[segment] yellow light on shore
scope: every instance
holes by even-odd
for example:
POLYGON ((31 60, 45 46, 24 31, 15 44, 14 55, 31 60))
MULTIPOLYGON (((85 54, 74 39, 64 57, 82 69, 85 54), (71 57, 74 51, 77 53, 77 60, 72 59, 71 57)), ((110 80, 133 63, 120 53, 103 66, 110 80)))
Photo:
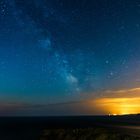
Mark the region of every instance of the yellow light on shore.
POLYGON ((117 116, 117 114, 113 114, 113 116, 117 116))
POLYGON ((118 115, 134 114, 136 114, 140 113, 140 97, 135 97, 137 98, 105 98, 97 99, 95 102, 97 109, 99 109, 105 113, 111 115, 115 116, 118 115))

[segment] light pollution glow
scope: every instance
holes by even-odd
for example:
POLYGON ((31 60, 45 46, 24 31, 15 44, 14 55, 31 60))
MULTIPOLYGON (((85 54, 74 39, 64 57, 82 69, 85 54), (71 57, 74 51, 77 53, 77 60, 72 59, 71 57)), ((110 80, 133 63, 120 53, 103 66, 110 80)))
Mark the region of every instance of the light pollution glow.
POLYGON ((95 100, 96 108, 100 110, 106 114, 110 114, 112 115, 114 114, 119 115, 132 114, 136 114, 140 113, 140 97, 136 97, 132 98, 103 98, 95 100))

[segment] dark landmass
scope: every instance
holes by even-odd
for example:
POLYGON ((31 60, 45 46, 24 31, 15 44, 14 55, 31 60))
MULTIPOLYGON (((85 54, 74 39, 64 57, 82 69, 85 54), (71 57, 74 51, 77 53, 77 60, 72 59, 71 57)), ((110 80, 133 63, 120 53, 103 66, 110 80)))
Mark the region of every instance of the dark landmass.
POLYGON ((140 140, 140 115, 126 115, 124 116, 80 116, 58 117, 0 117, 0 135, 2 140, 58 140, 88 140, 92 139, 103 140, 120 140, 118 139, 125 140, 140 140))

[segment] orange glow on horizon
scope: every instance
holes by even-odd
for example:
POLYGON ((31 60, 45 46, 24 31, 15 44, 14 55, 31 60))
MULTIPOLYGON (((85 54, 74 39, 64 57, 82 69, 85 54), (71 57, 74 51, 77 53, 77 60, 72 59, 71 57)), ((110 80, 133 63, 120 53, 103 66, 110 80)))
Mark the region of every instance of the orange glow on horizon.
MULTIPOLYGON (((105 113, 103 114, 118 115, 134 114, 136 114, 140 113, 140 97, 136 97, 134 98, 104 98, 98 99, 94 102, 96 106, 96 108, 102 111, 103 112, 105 113)), ((93 103, 92 104, 93 106, 93 103)))

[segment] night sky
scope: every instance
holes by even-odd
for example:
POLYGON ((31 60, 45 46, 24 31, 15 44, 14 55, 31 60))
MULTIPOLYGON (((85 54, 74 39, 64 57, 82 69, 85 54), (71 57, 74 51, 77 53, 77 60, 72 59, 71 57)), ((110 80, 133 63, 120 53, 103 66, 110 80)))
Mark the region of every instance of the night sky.
POLYGON ((98 103, 93 103, 93 108, 89 107, 91 100, 99 100, 106 97, 113 98, 128 98, 127 102, 134 102, 129 99, 137 99, 140 101, 140 78, 140 0, 0 0, 0 115, 42 115, 93 114, 105 114, 110 112, 100 111, 94 105, 98 103), (83 111, 79 108, 83 107, 83 111))

